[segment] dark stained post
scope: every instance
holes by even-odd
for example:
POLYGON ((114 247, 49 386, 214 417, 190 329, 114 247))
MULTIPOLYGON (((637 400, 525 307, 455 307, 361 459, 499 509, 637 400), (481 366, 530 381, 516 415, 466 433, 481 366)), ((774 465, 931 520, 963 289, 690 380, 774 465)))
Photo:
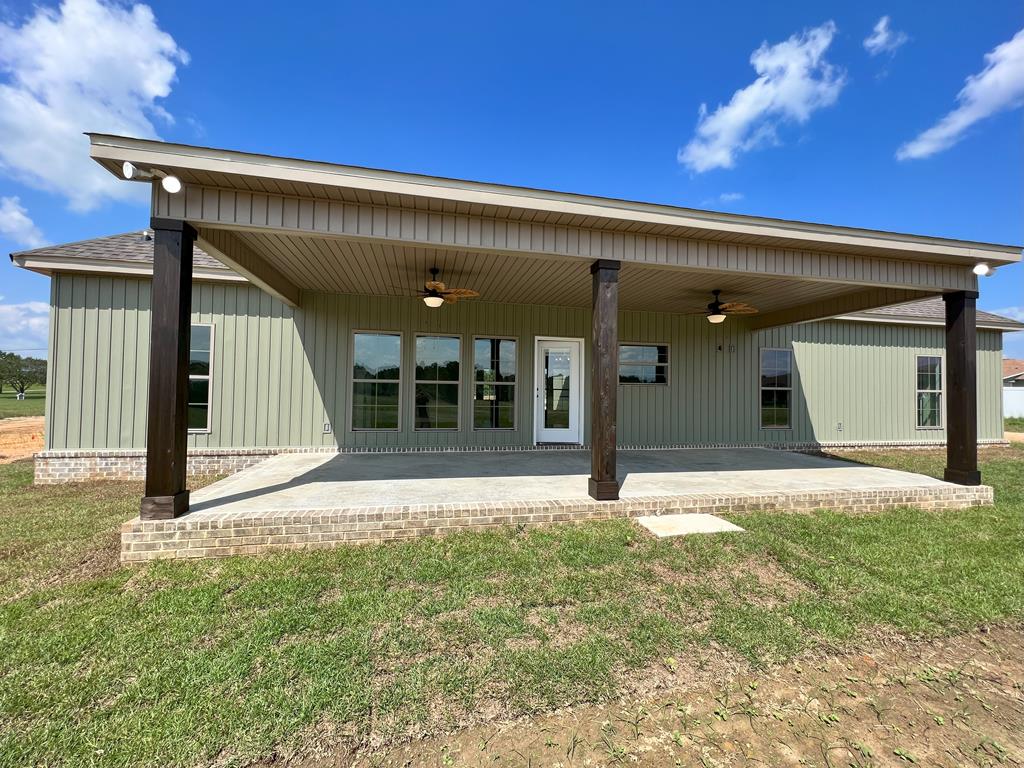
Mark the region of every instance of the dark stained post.
POLYGON ((978 485, 982 482, 977 463, 977 391, 976 358, 976 292, 960 291, 943 295, 945 306, 947 386, 947 464, 943 477, 947 481, 963 485, 978 485))
POLYGON ((141 501, 140 518, 145 519, 165 519, 177 517, 188 511, 188 492, 185 487, 186 479, 188 373, 193 254, 196 231, 185 221, 153 218, 150 223, 154 233, 154 267, 151 291, 151 331, 145 495, 141 501))
POLYGON ((592 471, 589 481, 589 495, 597 500, 618 500, 619 485, 616 476, 616 434, 619 348, 618 341, 618 282, 620 265, 618 261, 598 260, 591 265, 592 283, 591 382, 592 390, 591 419, 592 471))

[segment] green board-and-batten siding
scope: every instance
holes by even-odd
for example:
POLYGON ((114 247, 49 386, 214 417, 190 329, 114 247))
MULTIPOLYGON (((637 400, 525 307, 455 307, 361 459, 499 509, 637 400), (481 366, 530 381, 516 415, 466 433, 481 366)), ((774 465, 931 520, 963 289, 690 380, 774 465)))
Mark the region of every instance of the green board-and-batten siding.
MULTIPOLYGON (((323 446, 368 447, 532 445, 534 336, 587 337, 590 321, 587 309, 466 301, 434 311, 413 300, 304 292, 301 309, 293 310, 253 286, 197 282, 193 298, 193 321, 215 326, 210 433, 189 435, 189 446, 210 448, 323 446), (398 432, 354 432, 349 429, 351 338, 355 330, 390 330, 403 334, 402 429, 398 432), (413 350, 416 333, 456 334, 462 337, 461 429, 456 432, 419 432, 412 430, 413 350), (472 340, 476 334, 518 338, 517 430, 473 431, 471 422, 472 340)), ((915 415, 916 354, 944 354, 942 327, 827 321, 752 332, 738 319, 712 327, 700 317, 627 311, 619 319, 622 342, 668 343, 671 351, 668 385, 621 385, 618 430, 620 445, 914 441, 928 442, 944 438, 943 430, 917 430, 915 415), (762 430, 759 425, 758 350, 765 347, 792 348, 795 355, 795 387, 791 430, 762 430)), ((150 294, 148 280, 62 274, 53 277, 46 441, 48 450, 130 449, 145 446, 150 294)), ((1001 336, 997 331, 979 331, 979 438, 1001 438, 1001 336)))

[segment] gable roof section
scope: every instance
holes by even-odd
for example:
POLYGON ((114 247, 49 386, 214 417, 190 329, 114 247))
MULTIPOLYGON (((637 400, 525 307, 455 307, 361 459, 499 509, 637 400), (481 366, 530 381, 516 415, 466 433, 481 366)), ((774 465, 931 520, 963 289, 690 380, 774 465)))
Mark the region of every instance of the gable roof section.
MULTIPOLYGON (((46 275, 58 272, 100 273, 145 276, 152 275, 153 245, 152 232, 148 230, 135 231, 69 243, 44 247, 10 254, 11 260, 18 266, 46 275)), ((244 281, 243 277, 233 272, 196 245, 193 250, 193 273, 197 279, 236 281, 244 281)))
POLYGON ((618 233, 641 233, 788 249, 799 249, 969 265, 983 260, 998 265, 1021 261, 1021 246, 953 239, 686 208, 677 206, 385 170, 88 132, 91 157, 119 179, 123 162, 130 162, 144 169, 156 168, 177 176, 187 185, 331 201, 363 203, 413 210, 485 216, 490 218, 601 229, 618 233))
MULTIPOLYGON (((841 316, 835 319, 927 325, 945 325, 945 309, 943 300, 939 295, 923 299, 866 310, 848 315, 841 316)), ((1011 331, 1024 329, 1024 324, 1012 319, 982 310, 977 310, 977 327, 990 328, 1011 331)))
MULTIPOLYGON (((97 272, 109 274, 148 276, 152 273, 153 250, 152 234, 148 229, 13 253, 9 256, 16 265, 47 275, 57 272, 97 272)), ((923 325, 944 325, 944 306, 941 297, 937 296, 869 310, 833 318, 845 320, 923 325)), ((208 280, 244 282, 245 278, 226 267, 196 245, 194 249, 194 276, 200 280, 208 280)), ((983 328, 1011 331, 1024 329, 1024 324, 1006 317, 980 310, 977 313, 977 325, 983 328)))

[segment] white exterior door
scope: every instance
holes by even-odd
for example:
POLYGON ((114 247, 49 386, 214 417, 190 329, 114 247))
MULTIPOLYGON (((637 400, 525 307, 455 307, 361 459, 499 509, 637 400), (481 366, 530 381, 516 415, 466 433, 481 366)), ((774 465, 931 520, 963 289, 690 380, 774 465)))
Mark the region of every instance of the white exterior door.
POLYGON ((582 401, 582 339, 564 339, 538 338, 536 342, 536 372, 535 443, 581 443, 582 401))

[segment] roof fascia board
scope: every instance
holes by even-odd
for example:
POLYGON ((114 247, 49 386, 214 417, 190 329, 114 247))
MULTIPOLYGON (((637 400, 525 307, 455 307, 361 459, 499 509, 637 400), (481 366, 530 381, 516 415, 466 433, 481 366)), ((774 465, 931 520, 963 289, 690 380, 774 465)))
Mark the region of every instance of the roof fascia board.
POLYGON ((273 179, 476 204, 689 228, 714 232, 797 240, 823 247, 830 245, 848 245, 933 258, 939 256, 970 263, 986 260, 1000 264, 1021 261, 1021 248, 1014 246, 965 241, 703 211, 574 194, 414 175, 339 165, 89 133, 91 144, 90 154, 94 159, 273 179))
MULTIPOLYGON (((151 277, 153 272, 151 263, 143 262, 103 259, 36 257, 25 255, 14 255, 11 260, 19 267, 45 275, 50 275, 55 272, 112 274, 139 277, 151 277)), ((193 267, 193 278, 202 281, 227 282, 248 282, 245 277, 226 269, 212 269, 208 267, 193 267)))
MULTIPOLYGON (((840 315, 827 318, 832 320, 873 323, 892 325, 905 325, 945 327, 944 321, 923 318, 919 319, 890 317, 879 317, 859 315, 840 315)), ((976 324, 977 328, 989 330, 998 330, 1008 332, 1014 332, 1024 330, 1024 324, 1000 324, 989 321, 981 321, 976 324)))

